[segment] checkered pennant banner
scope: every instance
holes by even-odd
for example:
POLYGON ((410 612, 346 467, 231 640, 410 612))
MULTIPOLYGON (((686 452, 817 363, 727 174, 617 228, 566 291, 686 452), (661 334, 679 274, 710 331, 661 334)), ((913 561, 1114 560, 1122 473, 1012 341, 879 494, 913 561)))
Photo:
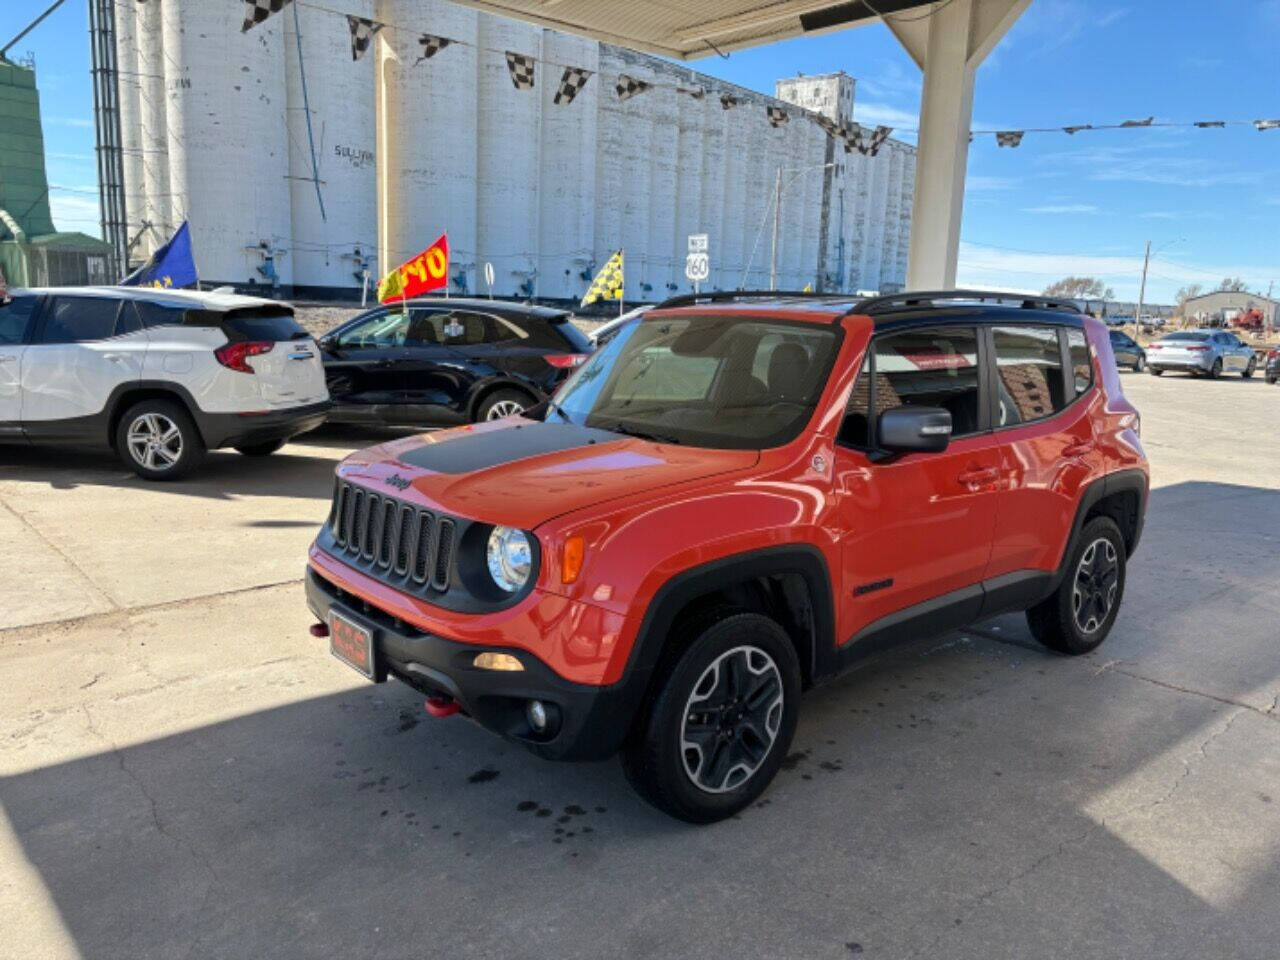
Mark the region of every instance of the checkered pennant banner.
POLYGON ((705 98, 706 90, 701 87, 683 87, 677 85, 676 90, 678 93, 686 95, 696 100, 701 100, 705 98))
POLYGON ((1154 119, 1153 115, 1141 120, 1127 120, 1120 124, 1120 128, 1141 127, 1152 126, 1154 119))
POLYGON ((1080 125, 1067 126, 1062 128, 1065 133, 1072 135, 1082 130, 1094 129, 1092 124, 1084 124, 1080 125))
POLYGON ((1227 124, 1223 121, 1201 121, 1199 122, 1195 122, 1194 126, 1198 128, 1225 128, 1227 124))
POLYGON ((372 20, 351 15, 347 15, 351 39, 351 49, 353 62, 362 58, 371 43, 373 36, 383 28, 384 24, 372 20))
POLYGON ((535 58, 510 51, 505 51, 506 60, 514 87, 518 90, 529 90, 534 88, 535 58))
POLYGON ((768 121, 771 127, 778 128, 789 123, 789 117, 785 110, 777 107, 769 106, 766 109, 768 121))
POLYGON ((570 104, 578 93, 586 84, 594 72, 574 67, 567 67, 564 71, 553 100, 553 104, 570 104))
POLYGON ((1258 131, 1262 131, 1280 128, 1280 119, 1261 119, 1253 121, 1253 124, 1258 131))
POLYGON ((621 249, 614 253, 597 274, 579 304, 584 307, 599 300, 622 300, 624 284, 623 252, 621 249))
POLYGON ((723 110, 728 110, 736 105, 740 102, 738 97, 727 94, 722 94, 719 99, 723 110))
POLYGON ((872 156, 877 155, 878 151, 892 131, 891 127, 880 125, 875 128, 870 139, 866 145, 865 154, 872 156))
POLYGON ((815 123, 824 130, 829 137, 837 137, 840 133, 840 127, 834 120, 824 115, 819 114, 813 117, 815 123))
POLYGON ((1015 148, 1019 146, 1025 134, 1025 131, 1000 131, 996 133, 996 140, 999 147, 1015 148))
POLYGON ((429 59, 449 45, 454 42, 446 37, 428 34, 422 34, 419 39, 419 43, 422 51, 419 61, 429 59))
POLYGON ((861 129, 857 124, 843 128, 842 132, 842 136, 844 143, 844 149, 846 153, 850 153, 856 150, 861 154, 865 154, 866 150, 862 140, 861 129))
POLYGON ((289 4, 293 0, 245 0, 245 18, 241 29, 242 33, 263 22, 289 4))
POLYGON ((616 93, 619 100, 626 100, 650 88, 651 84, 646 81, 635 78, 625 74, 620 74, 615 87, 616 93))

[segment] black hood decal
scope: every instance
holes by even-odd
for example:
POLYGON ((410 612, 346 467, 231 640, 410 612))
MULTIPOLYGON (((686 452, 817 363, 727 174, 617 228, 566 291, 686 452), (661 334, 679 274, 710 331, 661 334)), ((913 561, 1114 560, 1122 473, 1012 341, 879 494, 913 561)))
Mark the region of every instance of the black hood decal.
POLYGON ((565 423, 527 421, 506 429, 497 429, 451 437, 443 442, 431 442, 430 438, 420 446, 399 456, 399 460, 405 464, 439 473, 462 474, 545 454, 596 444, 614 442, 622 438, 608 431, 565 423))

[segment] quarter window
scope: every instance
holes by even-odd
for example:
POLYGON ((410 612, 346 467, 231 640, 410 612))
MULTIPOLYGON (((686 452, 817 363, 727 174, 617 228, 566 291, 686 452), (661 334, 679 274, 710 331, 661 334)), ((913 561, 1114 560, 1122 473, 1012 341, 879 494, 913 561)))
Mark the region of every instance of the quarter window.
POLYGON ((85 342, 107 339, 114 335, 116 319, 121 300, 95 297, 54 297, 48 310, 40 343, 55 344, 85 342))
POLYGON ((841 441, 852 446, 873 448, 877 417, 887 410, 903 406, 941 407, 952 413, 953 437, 962 437, 979 432, 978 339, 975 327, 940 327, 915 330, 876 338, 854 386, 840 435, 841 441))
POLYGON ((1093 382, 1093 368, 1086 337, 1082 330, 1070 329, 1066 331, 1068 349, 1074 382, 1075 396, 1080 396, 1089 390, 1093 382))
POLYGON ((143 328, 149 329, 162 326, 182 325, 184 317, 184 308, 170 306, 146 300, 133 301, 133 306, 136 310, 143 328))
POLYGON ((1051 416, 1065 407, 1067 401, 1062 365, 1062 354, 1057 331, 1054 327, 994 327, 993 337, 997 374, 996 379, 997 403, 996 426, 1009 426, 1028 422, 1051 416))

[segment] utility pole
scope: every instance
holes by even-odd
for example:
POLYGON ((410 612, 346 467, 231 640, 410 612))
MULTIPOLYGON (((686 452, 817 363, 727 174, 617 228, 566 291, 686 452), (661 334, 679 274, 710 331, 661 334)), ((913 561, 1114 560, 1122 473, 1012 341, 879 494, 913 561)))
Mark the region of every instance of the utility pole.
POLYGON ((782 186, 781 182, 782 168, 778 166, 775 183, 774 216, 771 257, 770 278, 770 290, 777 290, 777 270, 781 192, 782 186))
POLYGON ((1145 293, 1145 285, 1147 277, 1151 247, 1151 241, 1147 240, 1139 296, 1135 313, 1135 336, 1139 332, 1141 315, 1145 293))

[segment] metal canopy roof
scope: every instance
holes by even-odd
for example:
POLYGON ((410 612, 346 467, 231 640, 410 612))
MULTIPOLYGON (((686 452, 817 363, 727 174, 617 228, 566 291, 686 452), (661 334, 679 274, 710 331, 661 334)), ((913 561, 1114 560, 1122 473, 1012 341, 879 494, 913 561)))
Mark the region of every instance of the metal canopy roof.
POLYGON ((863 25, 877 21, 881 15, 932 5, 930 0, 860 0, 837 2, 830 0, 458 0, 463 4, 490 12, 592 37, 598 40, 678 59, 694 59, 799 36, 863 25))

